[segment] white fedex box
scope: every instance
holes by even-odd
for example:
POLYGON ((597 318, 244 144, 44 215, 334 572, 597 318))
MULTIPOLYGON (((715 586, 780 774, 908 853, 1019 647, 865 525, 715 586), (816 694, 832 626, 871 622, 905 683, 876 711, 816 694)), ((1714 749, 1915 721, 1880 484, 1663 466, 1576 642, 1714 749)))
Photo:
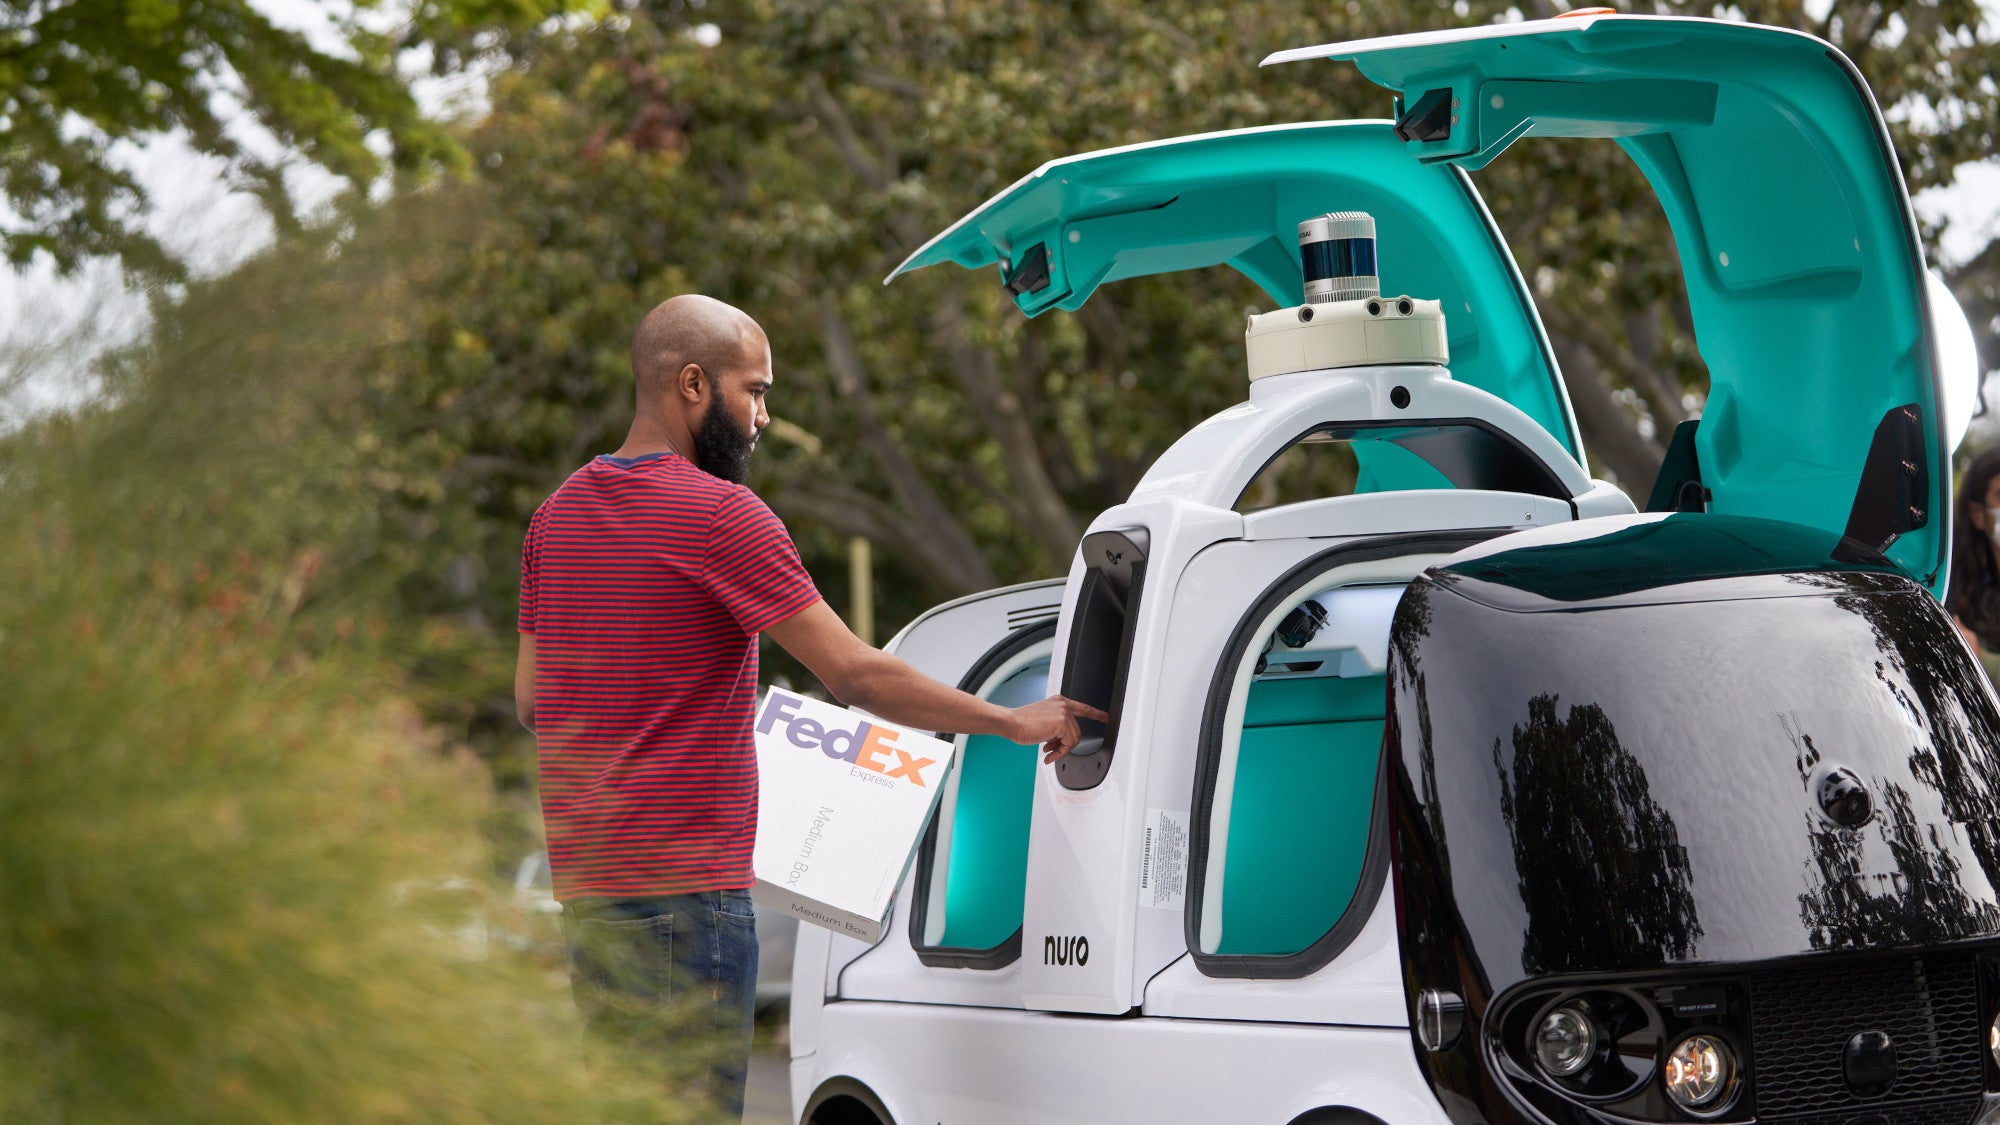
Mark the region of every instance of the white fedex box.
POLYGON ((760 706, 754 726, 759 768, 760 804, 753 862, 758 882, 754 896, 760 905, 871 943, 880 938, 886 917, 943 784, 955 745, 859 713, 772 687, 760 706))

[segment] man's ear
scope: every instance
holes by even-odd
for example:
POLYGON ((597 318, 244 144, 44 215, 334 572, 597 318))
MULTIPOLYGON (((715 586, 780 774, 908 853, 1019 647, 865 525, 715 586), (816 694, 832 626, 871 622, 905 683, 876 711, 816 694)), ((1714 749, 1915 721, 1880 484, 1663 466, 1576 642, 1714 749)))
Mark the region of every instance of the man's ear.
POLYGON ((678 395, 691 404, 701 402, 712 390, 711 379, 699 364, 689 363, 681 368, 676 377, 675 390, 678 395))

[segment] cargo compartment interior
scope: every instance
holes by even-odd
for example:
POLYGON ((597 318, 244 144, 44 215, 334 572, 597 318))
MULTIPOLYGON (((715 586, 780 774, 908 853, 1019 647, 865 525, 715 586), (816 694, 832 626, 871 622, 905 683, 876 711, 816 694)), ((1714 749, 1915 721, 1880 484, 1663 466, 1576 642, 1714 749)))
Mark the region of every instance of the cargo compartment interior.
POLYGON ((1384 724, 1388 625, 1404 586, 1378 584, 1332 588, 1301 597, 1272 616, 1268 651, 1253 650, 1246 659, 1265 666, 1239 682, 1242 721, 1232 747, 1224 746, 1211 806, 1207 883, 1201 926, 1203 952, 1217 955, 1278 956, 1300 953, 1328 933, 1346 910, 1360 882, 1367 848, 1384 724), (1324 621, 1301 647, 1276 639, 1293 611, 1310 601, 1324 610, 1324 621))
MULTIPOLYGON (((921 885, 919 950, 994 951, 1006 945, 1019 931, 1023 920, 1030 819, 1039 748, 1020 745, 995 735, 958 736, 959 750, 919 863, 928 877, 921 885)), ((1022 632, 1038 634, 1025 644, 1003 645, 1000 657, 972 692, 1001 706, 1015 707, 1044 698, 1048 693, 1052 627, 1022 632)), ((957 967, 996 967, 1010 958, 946 958, 957 967)))
POLYGON ((1248 698, 1235 778, 1226 857, 1221 942, 1215 952, 1226 954, 1280 954, 1298 952, 1316 942, 1338 919, 1358 883, 1364 854, 1384 720, 1384 680, 1380 675, 1255 683, 1248 698))

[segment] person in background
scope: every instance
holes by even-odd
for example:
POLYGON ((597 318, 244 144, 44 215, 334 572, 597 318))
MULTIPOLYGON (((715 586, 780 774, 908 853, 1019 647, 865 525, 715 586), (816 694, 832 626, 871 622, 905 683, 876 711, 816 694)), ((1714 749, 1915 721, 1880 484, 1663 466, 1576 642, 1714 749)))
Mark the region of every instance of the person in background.
POLYGON ((2000 653, 2000 448, 1986 450, 1975 457, 1964 472, 1957 492, 1949 586, 1945 603, 1957 626, 1992 675, 2000 659, 1993 654, 2000 653))
POLYGON ((749 315, 712 298, 684 294, 646 314, 631 343, 636 415, 623 446, 580 467, 535 513, 524 545, 515 694, 520 719, 536 734, 542 803, 555 896, 563 902, 573 991, 590 1027, 663 1056, 678 1046, 712 1060, 708 1093, 726 1115, 741 1116, 758 954, 750 896, 759 781, 752 737, 760 633, 773 637, 843 702, 920 729, 1000 736, 1042 746, 1051 762, 1075 747, 1080 717, 1104 720, 1103 711, 1056 696, 1009 710, 955 689, 860 641, 820 597, 783 524, 744 483, 774 382, 769 339, 749 315), (679 1038, 689 1014, 672 1003, 691 1001, 705 1043, 679 1038))

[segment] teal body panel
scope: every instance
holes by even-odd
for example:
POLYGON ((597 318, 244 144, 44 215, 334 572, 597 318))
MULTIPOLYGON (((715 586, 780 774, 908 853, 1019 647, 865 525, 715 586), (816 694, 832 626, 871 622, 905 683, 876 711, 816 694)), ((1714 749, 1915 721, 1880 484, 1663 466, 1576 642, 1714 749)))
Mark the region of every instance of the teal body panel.
POLYGON ((1384 723, 1385 685, 1382 676, 1259 681, 1250 688, 1232 788, 1224 870, 1219 955, 1283 955, 1299 953, 1327 934, 1346 909, 1359 884, 1366 852, 1384 723))
POLYGON ((1367 210, 1377 221, 1382 292, 1443 301, 1453 377, 1513 403, 1582 459, 1570 406, 1529 294, 1498 232, 1468 179, 1456 169, 1411 161, 1387 121, 1296 124, 1194 136, 1076 156, 1050 163, 987 202, 915 253, 890 276, 949 261, 971 269, 1000 263, 1003 277, 1039 246, 1047 256, 1048 285, 1015 295, 1016 304, 1031 317, 1052 308, 1077 309, 1103 284, 1132 277, 1225 264, 1253 279, 1281 308, 1303 303, 1303 283, 1296 231, 1302 220, 1336 210, 1367 210))
POLYGON ((1892 407, 1919 405, 1930 437, 1928 520, 1892 545, 1889 557, 1941 595, 1947 547, 1949 457, 1921 247, 1904 183, 1878 109, 1852 64, 1822 40, 1778 29, 1708 20, 1608 16, 1548 23, 1534 33, 1406 37, 1274 55, 1348 60, 1410 105, 1432 90, 1449 89, 1461 107, 1447 137, 1404 146, 1414 160, 1479 168, 1524 136, 1612 138, 1630 155, 1656 191, 1675 235, 1699 349, 1711 373, 1711 387, 1694 443, 1713 512, 1784 519, 1838 532, 1845 526, 1875 428, 1892 407))

